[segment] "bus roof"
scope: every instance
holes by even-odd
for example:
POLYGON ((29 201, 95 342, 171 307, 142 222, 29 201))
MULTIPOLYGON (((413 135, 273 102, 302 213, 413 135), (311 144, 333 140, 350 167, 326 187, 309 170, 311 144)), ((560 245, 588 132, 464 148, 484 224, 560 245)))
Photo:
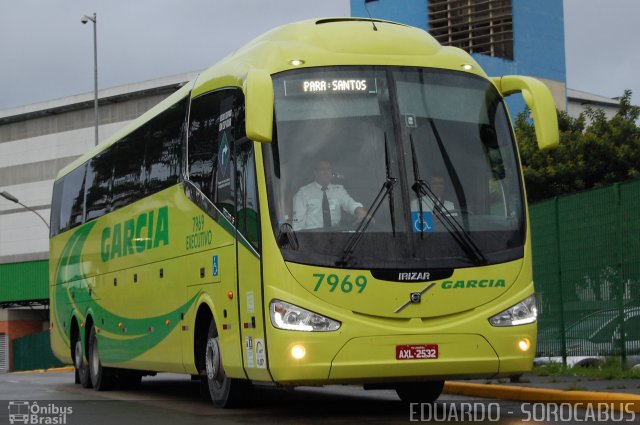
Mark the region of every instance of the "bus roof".
POLYGON ((441 46, 435 39, 424 30, 395 22, 360 18, 347 18, 343 17, 306 20, 277 27, 261 35, 238 49, 214 66, 203 72, 197 79, 193 92, 194 97, 215 88, 232 85, 241 86, 247 72, 253 68, 260 68, 272 75, 290 69, 334 65, 389 65, 431 67, 462 70, 462 65, 469 64, 473 65, 472 72, 482 76, 486 76, 470 55, 458 48, 441 46), (303 61, 302 65, 294 66, 292 60, 303 61))
POLYGON ((193 97, 221 87, 242 87, 248 71, 252 69, 263 69, 272 75, 290 69, 335 65, 377 65, 432 67, 463 71, 462 65, 472 65, 472 69, 464 71, 487 77, 470 55, 458 48, 442 46, 424 30, 394 22, 361 18, 342 17, 306 20, 277 27, 257 37, 199 75, 196 80, 189 83, 115 134, 105 142, 89 151, 58 172, 58 179, 108 147, 190 93, 193 97), (302 61, 301 65, 292 64, 293 60, 302 61))

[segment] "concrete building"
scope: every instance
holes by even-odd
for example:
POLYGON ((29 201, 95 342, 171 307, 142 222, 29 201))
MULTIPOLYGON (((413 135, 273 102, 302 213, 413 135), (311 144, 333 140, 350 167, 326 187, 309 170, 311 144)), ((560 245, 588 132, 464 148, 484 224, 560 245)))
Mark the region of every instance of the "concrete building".
POLYGON ((587 111, 587 108, 598 109, 602 109, 604 112, 607 119, 610 119, 614 117, 618 111, 620 102, 619 98, 609 98, 586 92, 567 88, 567 112, 569 116, 576 118, 582 113, 587 111))

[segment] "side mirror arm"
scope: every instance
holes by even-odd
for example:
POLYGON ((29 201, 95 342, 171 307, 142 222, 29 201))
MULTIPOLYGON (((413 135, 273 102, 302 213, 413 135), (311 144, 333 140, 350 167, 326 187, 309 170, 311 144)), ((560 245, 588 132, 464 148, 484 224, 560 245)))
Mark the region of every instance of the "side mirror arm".
POLYGON ((515 93, 521 93, 532 114, 538 146, 542 150, 556 147, 559 143, 558 125, 555 104, 550 91, 546 85, 539 80, 531 77, 517 76, 504 76, 491 78, 494 84, 503 96, 508 96, 515 93))

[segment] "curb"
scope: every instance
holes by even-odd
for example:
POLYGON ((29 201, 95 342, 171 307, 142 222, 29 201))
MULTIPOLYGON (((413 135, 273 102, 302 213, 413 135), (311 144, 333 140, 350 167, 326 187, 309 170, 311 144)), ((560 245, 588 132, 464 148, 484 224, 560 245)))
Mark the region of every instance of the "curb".
POLYGON ((73 372, 75 367, 71 366, 66 366, 64 367, 53 368, 45 369, 39 369, 24 371, 19 371, 11 372, 15 374, 37 373, 58 372, 73 372))
POLYGON ((446 381, 443 393, 457 395, 533 402, 583 404, 585 408, 589 406, 596 407, 600 404, 605 404, 614 410, 630 412, 640 412, 640 395, 635 394, 608 392, 576 391, 568 391, 552 389, 490 384, 482 384, 446 381))

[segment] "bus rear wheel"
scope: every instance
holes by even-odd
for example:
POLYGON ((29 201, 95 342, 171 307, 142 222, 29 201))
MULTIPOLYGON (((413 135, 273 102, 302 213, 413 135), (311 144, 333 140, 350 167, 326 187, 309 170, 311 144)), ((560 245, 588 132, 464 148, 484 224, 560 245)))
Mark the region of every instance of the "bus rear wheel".
POLYGON ((412 403, 432 403, 438 399, 442 392, 444 387, 444 380, 437 381, 411 382, 397 384, 395 389, 397 394, 403 402, 412 403))
POLYGON ((74 363, 76 379, 76 383, 80 384, 85 388, 91 388, 92 385, 91 382, 88 365, 83 354, 83 350, 82 343, 80 336, 78 336, 74 344, 74 363))
POLYGON ((201 372, 201 387, 204 393, 212 402, 217 407, 227 408, 239 406, 242 400, 246 398, 250 390, 250 383, 245 380, 231 378, 227 377, 224 370, 219 342, 219 338, 215 322, 211 320, 208 331, 205 346, 203 363, 205 370, 201 372))
POLYGON ((90 330, 89 343, 89 369, 91 381, 93 388, 99 391, 107 390, 112 388, 114 383, 114 374, 112 370, 102 366, 99 355, 98 340, 95 326, 92 326, 90 330))

